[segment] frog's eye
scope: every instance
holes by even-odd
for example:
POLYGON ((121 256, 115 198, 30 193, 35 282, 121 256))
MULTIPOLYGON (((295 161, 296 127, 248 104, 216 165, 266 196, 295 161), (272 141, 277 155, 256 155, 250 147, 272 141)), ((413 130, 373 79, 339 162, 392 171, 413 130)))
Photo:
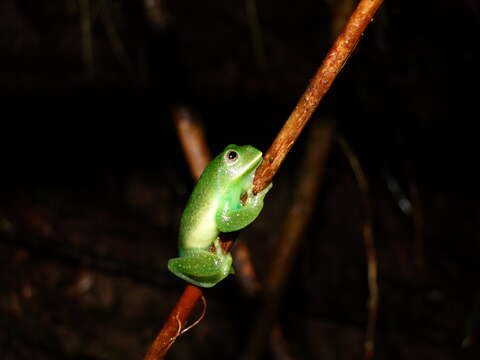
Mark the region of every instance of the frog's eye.
POLYGON ((235 163, 238 159, 238 153, 236 151, 230 150, 229 152, 228 150, 225 156, 225 160, 226 158, 227 163, 231 164, 235 163))

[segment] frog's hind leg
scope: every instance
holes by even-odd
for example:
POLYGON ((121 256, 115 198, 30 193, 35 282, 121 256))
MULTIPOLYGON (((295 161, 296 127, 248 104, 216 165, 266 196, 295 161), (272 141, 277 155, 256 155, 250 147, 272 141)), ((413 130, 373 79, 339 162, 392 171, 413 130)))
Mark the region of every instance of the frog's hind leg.
POLYGON ((195 285, 203 287, 211 287, 226 277, 229 273, 232 261, 230 253, 220 257, 206 250, 197 250, 195 251, 190 251, 188 256, 170 259, 168 263, 168 269, 177 276, 195 285))

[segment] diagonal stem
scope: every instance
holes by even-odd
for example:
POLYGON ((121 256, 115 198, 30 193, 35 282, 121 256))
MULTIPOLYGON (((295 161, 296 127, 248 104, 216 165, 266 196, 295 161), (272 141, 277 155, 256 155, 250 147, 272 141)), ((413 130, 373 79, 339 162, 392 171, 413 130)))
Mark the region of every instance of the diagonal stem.
MULTIPOLYGON (((314 111, 355 48, 361 36, 373 17, 383 0, 361 0, 349 20, 344 29, 335 42, 312 80, 296 106, 264 157, 264 160, 257 170, 254 179, 254 194, 266 188, 277 171, 314 111)), ((188 318, 196 303, 202 295, 201 289, 191 285, 187 285, 181 297, 167 319, 143 360, 154 360, 163 359, 175 338, 178 331, 178 323, 183 324, 188 318)), ((233 245, 233 239, 221 244, 225 251, 233 245)))
POLYGON ((279 168, 288 153, 321 100, 328 90, 336 77, 352 53, 367 26, 371 21, 378 8, 382 4, 383 0, 361 0, 343 30, 334 43, 317 72, 312 79, 296 106, 269 149, 264 156, 264 161, 257 170, 254 181, 254 193, 257 193, 266 188, 279 168))

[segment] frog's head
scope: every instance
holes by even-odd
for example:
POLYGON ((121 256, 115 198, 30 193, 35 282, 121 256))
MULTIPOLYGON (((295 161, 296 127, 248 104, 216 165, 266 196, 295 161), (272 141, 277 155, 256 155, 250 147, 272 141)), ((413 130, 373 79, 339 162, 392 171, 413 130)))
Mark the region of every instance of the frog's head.
POLYGON ((262 153, 255 148, 249 145, 239 146, 232 144, 225 148, 223 152, 219 156, 222 162, 222 167, 225 171, 224 175, 228 176, 232 181, 243 177, 248 174, 253 175, 253 170, 259 165, 262 160, 262 153))

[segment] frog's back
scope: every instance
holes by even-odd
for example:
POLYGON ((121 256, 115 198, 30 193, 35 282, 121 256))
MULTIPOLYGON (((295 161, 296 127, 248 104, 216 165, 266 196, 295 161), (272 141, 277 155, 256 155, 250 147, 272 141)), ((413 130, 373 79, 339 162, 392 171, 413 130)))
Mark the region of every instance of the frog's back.
POLYGON ((218 231, 215 220, 215 216, 220 202, 218 180, 215 172, 216 168, 214 160, 206 167, 193 191, 182 215, 180 227, 179 240, 180 249, 202 248, 204 249, 209 248, 218 235, 218 231))

